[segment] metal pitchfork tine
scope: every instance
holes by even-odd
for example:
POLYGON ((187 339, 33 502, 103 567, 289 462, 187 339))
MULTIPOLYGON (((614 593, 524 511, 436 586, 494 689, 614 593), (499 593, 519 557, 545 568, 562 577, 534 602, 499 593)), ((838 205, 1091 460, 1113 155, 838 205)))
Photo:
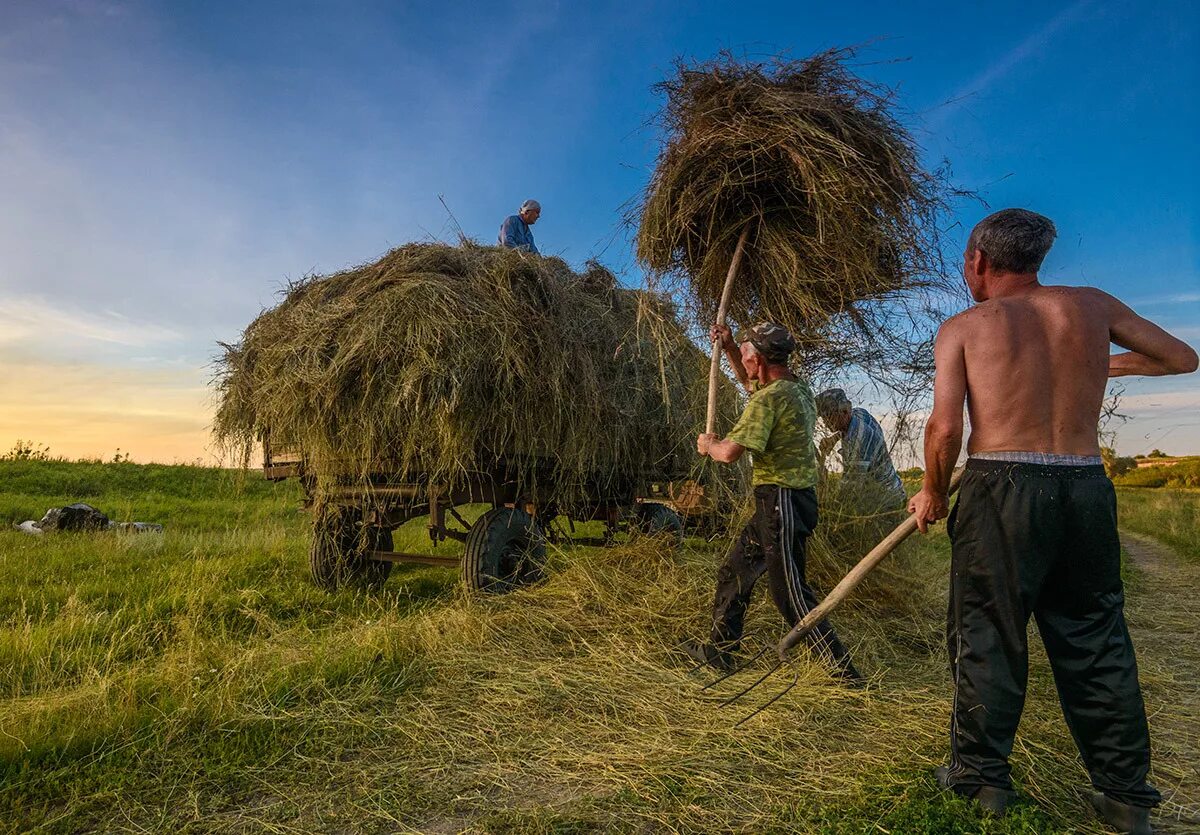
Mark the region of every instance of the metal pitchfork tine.
MULTIPOLYGON (((724 708, 737 702, 777 672, 785 664, 784 660, 780 659, 755 681, 737 693, 720 703, 719 708, 724 708)), ((796 671, 791 682, 773 697, 737 722, 734 727, 739 727, 788 693, 795 687, 799 679, 799 673, 796 671)), ((764 651, 759 653, 749 662, 740 669, 743 669, 766 652, 764 651)), ((735 673, 730 673, 717 681, 719 681, 735 673)), ((716 680, 712 684, 717 684, 716 680)))
POLYGON ((738 701, 757 687, 781 668, 783 664, 782 660, 778 661, 756 680, 752 683, 721 703, 719 707, 726 707, 738 701))
POLYGON ((701 688, 701 692, 706 691, 726 680, 746 670, 772 649, 772 645, 768 644, 755 654, 732 670, 719 676, 708 684, 701 688))
MULTIPOLYGON (((739 727, 780 699, 793 689, 799 681, 799 673, 796 671, 791 682, 777 694, 745 716, 734 725, 735 728, 739 727)), ((772 674, 781 667, 782 662, 779 662, 768 674, 772 674)))
MULTIPOLYGON (((788 652, 807 635, 835 608, 844 601, 865 576, 917 529, 916 517, 909 515, 862 559, 837 585, 820 604, 811 610, 779 643, 777 649, 779 659, 775 666, 751 685, 723 703, 721 707, 737 702, 767 679, 786 662, 788 652)), ((737 727, 777 701, 798 683, 798 672, 792 682, 784 689, 737 723, 737 727)), ((960 469, 953 473, 947 495, 952 495, 958 488, 964 472, 960 469)))

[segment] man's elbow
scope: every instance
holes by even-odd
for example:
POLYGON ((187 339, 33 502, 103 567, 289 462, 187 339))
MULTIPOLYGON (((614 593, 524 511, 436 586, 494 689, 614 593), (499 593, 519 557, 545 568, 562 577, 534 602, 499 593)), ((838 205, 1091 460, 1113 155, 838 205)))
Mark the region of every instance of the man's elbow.
POLYGON ((926 424, 925 435, 927 443, 939 446, 961 442, 963 427, 961 420, 957 422, 937 419, 932 419, 926 424))
POLYGON ((1171 365, 1172 374, 1189 374, 1195 372, 1200 364, 1200 357, 1198 357, 1197 352, 1188 345, 1184 345, 1177 355, 1171 365))

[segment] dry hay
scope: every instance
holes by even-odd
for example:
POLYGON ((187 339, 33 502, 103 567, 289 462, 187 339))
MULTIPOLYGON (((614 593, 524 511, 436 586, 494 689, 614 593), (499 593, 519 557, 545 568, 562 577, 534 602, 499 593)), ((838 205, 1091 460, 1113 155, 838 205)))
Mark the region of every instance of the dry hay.
MULTIPOLYGON (((888 559, 832 618, 872 683, 865 689, 842 688, 803 653, 734 707, 719 704, 768 669, 768 661, 705 692, 713 673, 692 676, 670 650, 679 638, 706 632, 716 558, 727 542, 705 546, 691 539, 683 554, 647 538, 616 549, 554 550, 549 581, 502 598, 430 596, 434 568, 394 576, 383 596, 315 597, 296 571, 268 569, 275 556, 250 561, 251 573, 278 581, 269 595, 242 587, 244 577, 228 570, 253 536, 249 552, 275 553, 285 537, 270 525, 234 534, 237 550, 212 561, 224 540, 203 535, 179 550, 187 567, 164 590, 187 595, 165 633, 157 615, 139 627, 165 647, 131 668, 104 655, 80 680, 73 664, 54 672, 80 685, 8 700, 0 747, 13 761, 34 751, 64 750, 17 771, 0 796, 0 810, 38 811, 37 783, 56 787, 42 828, 65 830, 496 832, 625 832, 1032 833, 1104 831, 1087 810, 1088 780, 1061 716, 1038 640, 1031 641, 1031 687, 1012 759, 1019 788, 1032 802, 1003 819, 983 818, 937 791, 930 770, 943 761, 952 692, 944 645, 947 544, 941 531, 888 559), (795 677, 795 689, 739 728, 734 724, 795 677)), ((1197 652, 1193 652, 1195 565, 1179 562, 1135 574, 1128 601, 1155 741, 1154 779, 1173 802, 1162 813, 1194 819, 1169 832, 1195 832, 1197 652)), ((809 568, 820 592, 858 556, 833 543, 845 538, 841 494, 821 493, 822 517, 809 548, 809 568)), ((783 627, 765 589, 758 590, 747 621, 750 647, 779 639, 783 627)), ((70 622, 91 635, 105 624, 110 600, 71 603, 70 622)), ((17 645, 75 638, 20 625, 18 612, 17 645)))
MULTIPOLYGON (((831 618, 872 683, 865 689, 848 689, 831 680, 824 664, 801 651, 777 674, 732 707, 719 705, 770 668, 771 658, 709 691, 699 689, 716 676, 710 671, 688 675, 689 664, 670 649, 683 637, 706 635, 713 590, 713 569, 727 540, 679 555, 643 541, 639 546, 556 555, 550 581, 501 601, 460 598, 406 631, 381 622, 379 631, 397 635, 432 669, 424 673, 430 684, 382 722, 406 756, 392 759, 386 779, 422 786, 427 794, 414 804, 432 815, 407 819, 417 831, 429 831, 446 816, 455 819, 447 831, 493 831, 473 824, 482 809, 552 810, 584 830, 655 832, 864 832, 861 816, 838 827, 839 809, 876 804, 880 818, 895 804, 921 805, 936 795, 930 771, 944 758, 951 691, 944 646, 946 564, 918 542, 892 555, 831 618), (795 679, 790 693, 738 728, 734 725, 795 679)), ((1081 806, 1073 791, 1088 784, 1054 699, 1045 662, 1033 671, 1030 701, 1013 761, 1024 792, 1059 826, 1078 817, 1081 806)), ((847 547, 862 532, 859 508, 830 481, 821 489, 822 518, 809 544, 809 574, 819 591, 828 589, 864 552, 847 547)), ((783 624, 763 587, 751 606, 744 657, 781 637, 783 624)), ((947 828, 878 828, 892 832, 974 831, 966 804, 930 819, 947 828)), ((1043 825, 984 828, 983 832, 1055 831, 1043 825)))
POLYGON ((679 291, 702 321, 712 321, 740 231, 749 226, 748 247, 732 291, 728 318, 742 326, 766 318, 788 326, 799 338, 802 362, 810 373, 856 364, 889 384, 905 375, 930 373, 928 334, 932 311, 920 291, 951 290, 941 256, 938 221, 950 193, 943 173, 924 170, 913 138, 896 117, 892 92, 858 77, 846 66, 853 50, 830 50, 801 61, 777 59, 762 64, 742 63, 727 53, 708 63, 678 65, 676 74, 655 88, 668 99, 660 120, 666 137, 655 171, 638 212, 637 256, 662 284, 679 291))
MULTIPOLYGON (((733 707, 719 705, 770 668, 770 657, 708 692, 700 689, 716 676, 710 671, 688 675, 690 664, 671 649, 682 638, 707 634, 716 560, 728 540, 679 553, 643 539, 615 549, 554 552, 549 581, 498 600, 464 596, 408 619, 388 616, 353 633, 353 650, 369 667, 381 655, 404 668, 413 693, 384 697, 365 720, 381 755, 360 757, 344 768, 346 782, 404 786, 402 806, 387 811, 412 831, 489 831, 488 814, 509 813, 531 831, 539 813, 583 831, 680 832, 863 831, 861 816, 835 828, 840 809, 877 803, 881 817, 889 806, 935 795, 929 771, 943 758, 951 691, 944 650, 945 563, 913 548, 892 556, 831 619, 873 683, 864 690, 843 688, 830 678, 823 663, 799 650, 785 668, 733 707), (739 728, 734 725, 796 677, 793 690, 739 728)), ((1056 820, 1071 819, 1073 785, 1087 785, 1052 697, 1037 672, 1025 726, 1039 729, 1013 756, 1024 789, 1056 820)), ((809 544, 809 571, 819 589, 827 589, 862 553, 841 550, 859 520, 838 494, 822 491, 822 521, 809 544)), ((757 591, 748 622, 744 658, 781 637, 783 626, 765 588, 757 591)), ((272 722, 282 713, 264 705, 263 715, 272 722)), ((965 807, 946 820, 971 820, 965 807)), ((338 701, 313 698, 314 711, 338 701)), ((889 831, 959 831, 900 827, 889 831)))
MULTIPOLYGON (((246 456, 264 435, 302 449, 318 487, 386 472, 401 481, 454 482, 471 472, 488 473, 499 467, 531 492, 552 483, 556 498, 568 499, 649 474, 662 478, 678 475, 696 461, 692 444, 705 404, 706 360, 677 323, 673 309, 655 294, 619 289, 611 272, 594 263, 577 275, 563 261, 466 243, 461 246, 410 244, 389 252, 381 260, 325 277, 310 277, 289 286, 280 305, 261 314, 219 361, 216 438, 246 456)), ((726 410, 736 408, 731 385, 725 390, 726 410)))

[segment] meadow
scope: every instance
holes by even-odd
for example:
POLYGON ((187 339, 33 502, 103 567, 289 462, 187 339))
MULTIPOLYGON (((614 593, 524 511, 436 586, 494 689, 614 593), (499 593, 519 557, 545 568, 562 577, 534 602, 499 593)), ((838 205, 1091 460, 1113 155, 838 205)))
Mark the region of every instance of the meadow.
MULTIPOLYGON (((904 548, 834 619, 871 681, 863 690, 834 685, 820 665, 801 658, 735 706, 719 707, 749 673, 710 690, 671 649, 683 636, 703 633, 716 561, 725 544, 691 538, 681 553, 650 540, 609 549, 569 547, 553 550, 547 583, 503 597, 469 598, 450 569, 398 567, 381 593, 322 592, 307 579, 306 524, 296 486, 229 471, 179 466, 0 461, 0 520, 38 519, 52 505, 86 500, 117 519, 164 523, 164 534, 28 534, 0 529, 0 832, 636 832, 1023 833, 1102 832, 1086 807, 1087 779, 1062 721, 1041 649, 1033 650, 1029 703, 1012 761, 1025 802, 1003 821, 985 818, 937 790, 929 771, 944 759, 950 690, 942 637, 949 544, 941 530, 904 548), (789 694, 738 728, 735 723, 793 679, 789 694)), ((1122 490, 1122 523, 1167 540, 1189 557, 1129 570, 1128 606, 1155 736, 1155 779, 1169 799, 1163 810, 1164 831, 1194 831, 1198 806, 1197 649, 1178 640, 1198 626, 1193 599, 1200 563, 1195 544, 1196 493, 1122 490)), ((778 616, 760 591, 746 631, 759 644, 779 636, 778 616)), ((825 589, 858 555, 815 563, 811 573, 825 589)), ((420 522, 402 533, 400 548, 419 547, 420 522)))
POLYGON ((1143 489, 1123 489, 1119 491, 1120 500, 1118 506, 1120 524, 1125 529, 1153 537, 1173 547, 1181 555, 1200 564, 1200 489, 1173 489, 1169 488, 1143 489))

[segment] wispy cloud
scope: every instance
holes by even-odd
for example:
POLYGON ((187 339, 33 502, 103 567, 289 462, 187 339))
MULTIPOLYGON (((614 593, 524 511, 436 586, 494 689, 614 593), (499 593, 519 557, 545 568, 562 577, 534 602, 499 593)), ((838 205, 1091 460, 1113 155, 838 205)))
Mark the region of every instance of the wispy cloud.
POLYGON ((1130 395, 1122 399, 1119 411, 1130 418, 1126 423, 1116 426, 1118 450, 1123 454, 1144 454, 1157 446, 1177 454, 1193 454, 1200 449, 1200 390, 1180 390, 1130 395))
POLYGON ((42 298, 27 296, 8 299, 0 312, 0 344, 36 348, 46 343, 59 345, 97 342, 120 346, 141 347, 178 340, 182 336, 170 328, 151 322, 136 320, 112 311, 88 312, 68 309, 42 298))
POLYGON ((115 368, 86 363, 65 364, 29 362, 5 368, 0 378, 0 446, 4 449, 16 439, 26 439, 47 445, 52 454, 73 457, 109 457, 119 447, 141 461, 191 461, 199 456, 216 460, 209 433, 212 416, 212 395, 206 384, 207 373, 201 368, 178 369, 172 372, 115 368))
POLYGON ((1200 303, 1200 292, 1187 292, 1183 293, 1171 294, 1143 298, 1134 300, 1131 304, 1134 306, 1146 306, 1179 304, 1200 303))
POLYGON ((1185 341, 1200 349, 1200 325, 1190 325, 1178 326, 1164 325, 1165 329, 1175 337, 1185 341))
POLYGON ((1024 62, 1039 53, 1058 32, 1082 19, 1096 0, 1077 0, 988 66, 978 75, 957 89, 945 102, 932 113, 929 121, 931 129, 941 125, 972 99, 985 91, 1024 62))

